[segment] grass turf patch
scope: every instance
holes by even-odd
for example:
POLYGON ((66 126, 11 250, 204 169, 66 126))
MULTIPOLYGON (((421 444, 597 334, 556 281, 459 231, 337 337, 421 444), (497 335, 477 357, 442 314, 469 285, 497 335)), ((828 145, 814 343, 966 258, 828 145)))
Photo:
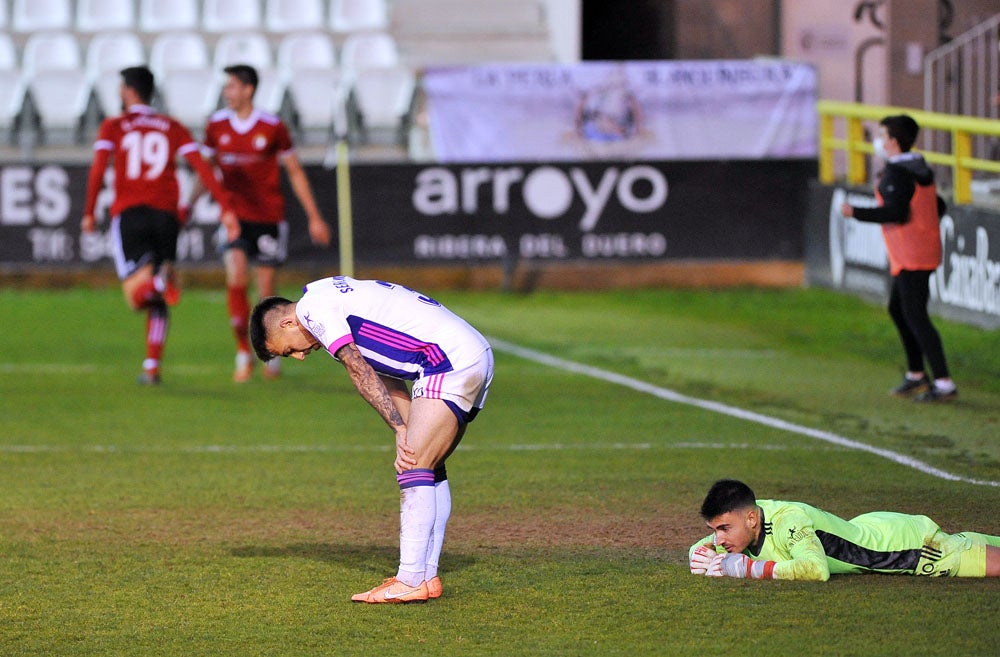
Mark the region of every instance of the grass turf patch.
MULTIPOLYGON (((392 475, 391 435, 350 386, 341 366, 320 354, 287 365, 280 382, 231 383, 232 347, 220 294, 190 290, 175 311, 161 388, 138 388, 133 381, 141 359, 142 319, 127 312, 115 290, 75 290, 60 292, 0 292, 5 331, 0 332, 0 624, 0 653, 13 655, 378 654, 682 655, 718 649, 720 636, 741 636, 775 654, 799 654, 806 643, 839 654, 992 654, 1000 640, 989 618, 997 611, 998 581, 843 576, 825 584, 696 579, 687 572, 686 547, 707 533, 695 512, 710 482, 725 475, 745 479, 761 496, 811 501, 845 517, 879 508, 928 514, 950 531, 970 529, 1000 534, 996 516, 1000 490, 936 479, 883 459, 664 400, 497 353, 497 377, 486 408, 448 464, 456 503, 442 562, 445 598, 423 605, 396 607, 353 605, 346 600, 396 570, 399 496, 392 475)), ((958 403, 924 408, 886 396, 899 374, 897 346, 884 310, 818 290, 771 292, 741 290, 721 292, 541 293, 524 297, 494 293, 449 293, 434 295, 490 335, 700 397, 748 408, 912 455, 965 476, 1000 479, 996 437, 1000 351, 996 334, 938 321, 962 393, 958 403)))

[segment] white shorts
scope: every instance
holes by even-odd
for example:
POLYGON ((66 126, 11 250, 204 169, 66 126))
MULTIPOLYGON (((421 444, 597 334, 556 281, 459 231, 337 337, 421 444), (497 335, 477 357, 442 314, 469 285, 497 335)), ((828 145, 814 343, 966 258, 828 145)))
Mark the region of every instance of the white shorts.
POLYGON ((471 422, 484 405, 493 376, 494 363, 492 350, 487 348, 473 361, 461 368, 420 378, 414 381, 411 392, 413 398, 441 399, 449 406, 461 425, 471 422))

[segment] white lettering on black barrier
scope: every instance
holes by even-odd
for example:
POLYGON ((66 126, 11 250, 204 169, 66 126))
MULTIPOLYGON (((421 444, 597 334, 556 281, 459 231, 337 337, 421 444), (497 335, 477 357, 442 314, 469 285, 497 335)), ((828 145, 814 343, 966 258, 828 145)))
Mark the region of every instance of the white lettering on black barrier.
MULTIPOLYGON (((35 171, 32 167, 22 166, 11 166, 0 169, 0 225, 15 226, 29 226, 37 223, 43 226, 57 226, 63 224, 69 215, 71 204, 68 189, 69 176, 63 167, 47 166, 35 171)), ((32 238, 33 248, 36 238, 32 238)))
POLYGON ((987 230, 981 226, 977 226, 974 253, 966 255, 962 252, 967 248, 964 236, 956 236, 954 220, 946 214, 941 223, 941 236, 945 256, 944 261, 932 277, 930 287, 931 297, 954 306, 1000 316, 1000 261, 989 260, 989 242, 987 230))
POLYGON ((579 229, 588 233, 595 228, 613 193, 623 208, 635 213, 650 213, 664 207, 669 191, 667 180, 661 172, 649 165, 636 165, 622 170, 612 167, 605 169, 595 184, 580 167, 571 167, 568 172, 554 166, 539 166, 526 175, 521 167, 487 167, 465 168, 457 172, 440 166, 424 169, 417 174, 412 199, 414 209, 427 217, 456 213, 477 214, 480 208, 480 193, 485 190, 494 213, 500 215, 509 213, 512 189, 521 182, 521 193, 525 206, 538 219, 553 219, 564 216, 578 196, 585 208, 579 222, 579 229), (636 185, 641 182, 650 188, 643 196, 636 192, 636 185))
MULTIPOLYGON (((971 253, 967 253, 968 244, 965 236, 956 234, 955 220, 947 214, 941 218, 940 231, 942 246, 942 262, 930 279, 930 299, 958 308, 1000 316, 1000 262, 989 258, 989 234, 983 226, 975 227, 975 242, 971 253)), ((884 277, 889 265, 880 225, 843 217, 840 213, 841 204, 845 201, 856 207, 874 207, 877 203, 872 195, 850 193, 836 188, 831 199, 829 230, 830 234, 830 264, 833 284, 838 287, 884 295, 887 289, 884 277)))
POLYGON ((604 257, 609 258, 647 256, 654 257, 663 256, 667 249, 667 241, 665 236, 660 233, 643 234, 639 233, 619 233, 615 234, 586 234, 581 237, 581 251, 584 256, 590 258, 604 257))
POLYGON ((496 235, 446 235, 420 235, 415 238, 414 245, 414 255, 419 259, 458 259, 477 258, 490 259, 501 258, 507 254, 507 249, 503 237, 496 235))

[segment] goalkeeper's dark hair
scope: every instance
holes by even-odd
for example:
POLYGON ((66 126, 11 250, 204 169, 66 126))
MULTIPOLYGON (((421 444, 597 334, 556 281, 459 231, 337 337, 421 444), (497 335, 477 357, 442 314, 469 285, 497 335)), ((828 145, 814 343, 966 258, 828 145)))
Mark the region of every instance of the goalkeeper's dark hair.
POLYGON ((258 358, 266 363, 275 357, 267 348, 268 333, 273 327, 268 325, 275 320, 269 315, 276 314, 283 308, 292 303, 289 299, 277 296, 271 296, 260 301, 252 311, 249 323, 249 333, 252 346, 258 358))
POLYGON ((736 480, 724 479, 715 482, 710 489, 703 503, 700 511, 702 518, 707 521, 734 510, 740 510, 756 506, 756 498, 752 489, 744 483, 736 480))

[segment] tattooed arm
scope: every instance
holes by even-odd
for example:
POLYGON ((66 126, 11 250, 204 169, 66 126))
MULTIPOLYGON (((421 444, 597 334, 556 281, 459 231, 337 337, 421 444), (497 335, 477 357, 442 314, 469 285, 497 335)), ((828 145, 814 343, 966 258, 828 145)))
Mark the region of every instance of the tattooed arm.
POLYGON ((396 457, 395 466, 398 473, 413 467, 416 463, 413 450, 409 447, 406 437, 406 424, 390 393, 382 379, 366 361, 353 343, 349 343, 338 349, 335 356, 345 367, 352 382, 360 394, 379 414, 396 435, 396 457))

